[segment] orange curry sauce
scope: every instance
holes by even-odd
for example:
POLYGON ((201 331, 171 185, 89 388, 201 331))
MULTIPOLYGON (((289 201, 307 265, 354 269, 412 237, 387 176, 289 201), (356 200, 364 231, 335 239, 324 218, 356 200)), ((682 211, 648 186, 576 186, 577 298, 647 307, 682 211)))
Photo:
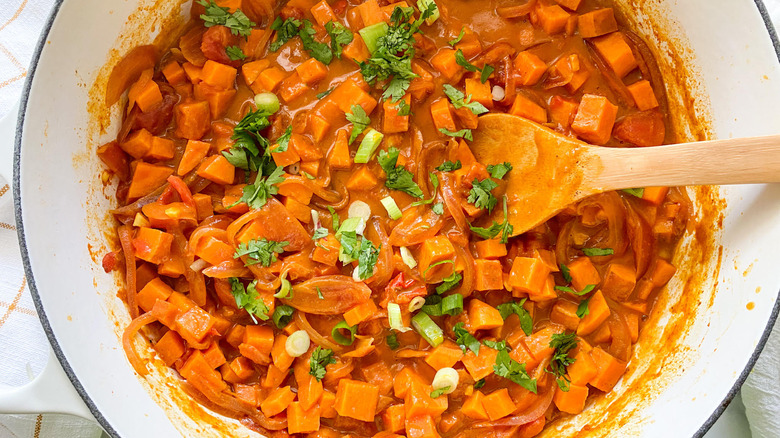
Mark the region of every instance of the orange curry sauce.
POLYGON ((502 210, 507 166, 487 167, 474 159, 468 140, 484 112, 508 112, 593 144, 614 147, 654 146, 673 140, 660 73, 645 43, 620 23, 607 0, 533 0, 525 2, 441 0, 389 4, 387 0, 293 0, 281 4, 260 0, 223 0, 213 4, 193 4, 192 21, 174 48, 134 48, 111 74, 106 99, 110 106, 128 89, 128 102, 118 138, 97 151, 118 182, 116 218, 120 249, 105 256, 104 269, 124 272, 126 288, 120 293, 134 319, 123 336, 129 360, 141 375, 149 372, 132 345, 141 328, 162 362, 177 370, 187 391, 200 403, 271 437, 532 437, 558 417, 580 413, 591 398, 611 390, 622 376, 657 292, 676 272, 669 261, 691 211, 690 202, 681 190, 656 187, 597 195, 573 205, 541 226, 513 238, 504 223, 490 224, 488 210, 502 210))

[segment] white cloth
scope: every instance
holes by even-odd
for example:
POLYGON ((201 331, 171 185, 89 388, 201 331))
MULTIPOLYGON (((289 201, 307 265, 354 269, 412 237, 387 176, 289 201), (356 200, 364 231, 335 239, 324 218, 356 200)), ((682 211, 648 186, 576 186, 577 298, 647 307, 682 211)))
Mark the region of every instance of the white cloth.
MULTIPOLYGON (((42 370, 49 356, 49 346, 35 311, 25 280, 18 245, 13 208, 13 198, 9 184, 0 177, 0 385, 19 386, 28 382, 42 370)), ((0 118, 6 116, 20 97, 26 76, 28 66, 43 26, 53 5, 53 0, 2 0, 0 10, 0 118)), ((72 416, 43 414, 39 415, 0 415, 0 438, 99 438, 103 433, 97 423, 72 416)), ((14 141, 10 138, 0 138, 0 141, 14 141)))
MULTIPOLYGON (((38 320, 25 282, 14 223, 12 195, 8 184, 0 178, 0 385, 18 386, 27 382, 42 369, 48 357, 48 344, 38 320)), ((20 96, 30 59, 42 28, 54 0, 2 0, 0 10, 0 119, 8 113, 20 96)), ((780 438, 780 324, 773 332, 763 353, 743 388, 744 409, 754 438, 780 438)), ((40 415, 0 415, 0 438, 37 438, 42 437, 71 438, 96 438, 102 435, 101 429, 94 423, 76 417, 44 414, 40 415)), ((724 436, 735 437, 740 435, 734 425, 744 420, 741 403, 737 400, 706 437, 724 436)), ((776 27, 780 27, 780 0, 765 0, 776 27)))

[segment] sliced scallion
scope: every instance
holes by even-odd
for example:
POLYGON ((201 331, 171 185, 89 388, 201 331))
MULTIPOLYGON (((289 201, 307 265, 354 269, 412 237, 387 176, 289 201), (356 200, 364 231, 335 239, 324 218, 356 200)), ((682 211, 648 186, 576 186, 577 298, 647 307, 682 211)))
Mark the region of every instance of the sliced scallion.
POLYGON ((391 329, 401 332, 406 332, 412 329, 405 327, 403 323, 401 310, 400 306, 396 303, 390 302, 387 307, 389 324, 391 329))
POLYGON ((412 269, 417 266, 417 262, 411 252, 407 247, 401 246, 399 250, 402 260, 406 266, 412 269))
POLYGON ((443 343, 444 337, 443 330, 431 319, 429 315, 423 312, 420 312, 412 317, 412 325, 414 328, 431 346, 435 347, 443 343))
POLYGON ((339 344, 345 346, 350 346, 354 341, 357 328, 356 326, 349 326, 346 321, 342 321, 335 325, 332 330, 331 335, 334 341, 339 344), (349 335, 345 334, 345 330, 347 334, 349 335))
POLYGON ((384 136, 383 134, 373 129, 369 129, 365 134, 359 146, 353 161, 356 163, 368 163, 382 141, 384 136))
POLYGON ((460 294, 453 294, 443 297, 441 304, 441 310, 443 314, 454 316, 460 314, 463 310, 463 296, 460 294))
POLYGON ((378 23, 365 27, 359 31, 359 33, 363 39, 370 53, 374 53, 378 46, 378 42, 379 38, 387 34, 389 27, 386 22, 383 21, 378 23))
POLYGON ((380 201, 387 211, 389 217, 393 220, 397 220, 402 217, 402 213, 395 201, 391 196, 387 196, 380 201))

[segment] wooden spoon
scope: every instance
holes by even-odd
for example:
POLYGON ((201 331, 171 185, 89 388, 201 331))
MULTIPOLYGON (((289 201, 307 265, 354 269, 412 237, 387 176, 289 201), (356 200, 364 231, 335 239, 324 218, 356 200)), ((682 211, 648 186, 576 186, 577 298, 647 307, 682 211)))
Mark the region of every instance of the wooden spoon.
MULTIPOLYGON (((506 114, 488 114, 481 117, 471 147, 477 161, 486 165, 507 162, 512 164, 513 170, 504 178, 507 182, 506 191, 509 220, 513 227, 513 235, 521 234, 549 219, 569 205, 588 196, 608 191, 641 187, 746 184, 780 182, 780 136, 719 140, 640 148, 613 148, 593 146, 562 135, 526 119, 506 114)), ((500 201, 492 217, 499 222, 504 221, 500 201)))

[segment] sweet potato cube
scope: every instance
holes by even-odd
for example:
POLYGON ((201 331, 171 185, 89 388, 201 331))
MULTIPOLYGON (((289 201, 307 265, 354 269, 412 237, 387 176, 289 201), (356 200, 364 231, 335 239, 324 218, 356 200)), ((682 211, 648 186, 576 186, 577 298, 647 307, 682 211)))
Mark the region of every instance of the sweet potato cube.
POLYGON ((221 154, 219 155, 213 155, 202 162, 198 168, 197 172, 198 176, 205 178, 215 183, 223 185, 232 184, 235 178, 235 167, 221 154))
POLYGON ((468 305, 468 313, 470 329, 476 331, 476 330, 491 329, 502 326, 504 321, 497 309, 482 301, 473 298, 468 305))
POLYGON ((378 181, 375 175, 367 165, 362 165, 359 169, 353 172, 346 184, 346 187, 351 190, 370 190, 377 186, 378 181))
MULTIPOLYGON (((423 415, 410 418, 406 418, 405 422, 406 438, 441 438, 437 431, 436 422, 433 416, 429 415, 423 415)), ((447 398, 442 396, 441 398, 445 399, 447 398)))
POLYGON ((481 291, 494 290, 502 290, 504 286, 503 281, 503 275, 501 262, 499 260, 477 259, 475 261, 475 290, 481 291))
POLYGON ((268 68, 269 64, 268 60, 263 59, 244 63, 241 67, 241 73, 243 78, 247 85, 252 85, 257 79, 264 70, 268 68))
POLYGON ((205 101, 191 101, 176 105, 174 110, 176 122, 176 127, 175 134, 179 137, 191 140, 200 140, 210 129, 210 112, 209 103, 205 101))
POLYGON ((375 385, 368 383, 350 379, 343 378, 339 380, 334 408, 339 415, 348 417, 367 422, 373 422, 379 397, 379 388, 375 385))
POLYGON ((347 45, 342 48, 342 56, 357 63, 364 62, 370 57, 370 52, 364 41, 360 35, 356 33, 353 33, 353 40, 347 45))
POLYGON ((582 0, 555 0, 558 4, 572 11, 576 11, 578 9, 582 2, 582 0))
POLYGON ((593 38, 617 31, 618 27, 613 8, 604 8, 583 14, 578 17, 578 28, 580 35, 584 38, 593 38))
POLYGON ((175 61, 171 61, 164 66, 161 70, 166 79, 168 83, 174 86, 182 84, 186 81, 186 75, 184 70, 179 63, 175 61))
POLYGON ((266 416, 271 417, 285 411, 295 398, 296 394, 290 389, 290 386, 286 386, 281 388, 278 388, 270 393, 266 399, 261 403, 260 408, 266 416))
POLYGON ((167 366, 171 366, 177 360, 182 357, 186 349, 182 338, 175 330, 169 330, 164 334, 154 346, 155 349, 160 357, 167 366))
POLYGON ((132 242, 136 257, 154 264, 159 264, 169 255, 171 244, 173 241, 173 235, 156 229, 144 227, 139 227, 132 242))
POLYGON ((577 329, 577 334, 580 336, 584 336, 593 332, 608 318, 611 312, 605 299, 601 291, 597 290, 591 297, 588 306, 588 314, 581 319, 577 329))
POLYGON ((281 82, 279 89, 279 95, 284 103, 289 103, 300 97, 306 92, 310 90, 310 88, 302 79, 297 71, 296 71, 281 82))
POLYGON ((583 386, 571 384, 567 392, 562 391, 560 388, 555 388, 555 392, 553 400, 556 406, 560 411, 572 414, 578 414, 584 409, 589 390, 586 386, 583 386))
POLYGON ((453 367, 463 357, 463 353, 459 346, 449 340, 445 340, 445 342, 434 348, 425 359, 425 362, 433 368, 437 370, 447 367, 453 367))
POLYGON ((522 293, 531 294, 541 294, 545 285, 545 283, 550 273, 549 267, 540 259, 535 257, 531 258, 527 257, 516 257, 513 262, 508 281, 509 286, 512 287, 513 293, 516 296, 522 293))
POLYGON ((652 86, 648 80, 641 80, 627 87, 629 92, 632 96, 637 106, 640 111, 645 111, 657 108, 659 104, 653 90, 652 86))
POLYGON ((402 100, 408 106, 411 102, 411 97, 408 93, 402 99, 397 102, 393 102, 389 99, 385 99, 382 104, 383 112, 383 125, 382 132, 386 134, 395 133, 400 133, 408 131, 409 125, 409 115, 399 115, 401 102, 402 100))
POLYGON ((443 77, 449 82, 453 82, 453 79, 462 74, 463 68, 456 62, 456 50, 448 48, 441 48, 431 59, 431 65, 442 74, 443 77))
POLYGON ((593 39, 592 41, 596 49, 599 54, 615 73, 619 78, 623 78, 627 74, 637 67, 637 62, 635 57, 623 34, 618 31, 593 39))
POLYGON ((305 411, 300 402, 291 402, 287 408, 288 430, 290 434, 318 432, 320 426, 320 408, 317 404, 305 411))
POLYGON ((574 357, 576 361, 567 367, 567 371, 572 384, 581 385, 588 384, 592 379, 596 377, 598 370, 594 361, 589 352, 580 350, 574 357))
POLYGON ((581 138, 590 143, 597 145, 602 145, 608 142, 611 137, 613 128, 617 114, 618 107, 610 102, 607 97, 587 94, 582 97, 574 122, 571 129, 581 138))
POLYGON ((488 420, 488 415, 483 405, 484 395, 481 391, 475 390, 466 400, 461 408, 461 412, 468 417, 477 420, 488 420))
POLYGON ((550 100, 549 109, 552 122, 564 129, 569 129, 574 120, 578 107, 578 103, 556 95, 550 100))
POLYGON ((454 109, 446 99, 439 99, 431 104, 430 109, 434 124, 437 130, 442 129, 446 129, 450 131, 454 131, 457 130, 453 116, 453 111, 454 109))
POLYGON ((210 149, 211 145, 210 143, 194 140, 189 140, 185 146, 185 150, 183 154, 177 170, 178 175, 182 176, 188 173, 196 167, 207 155, 210 149))
POLYGON ((523 51, 518 54, 514 61, 514 68, 516 72, 520 77, 518 83, 524 86, 533 86, 538 82, 547 70, 547 66, 545 62, 535 54, 528 51, 523 51))
POLYGON ((526 118, 535 122, 542 124, 547 122, 547 111, 542 107, 533 101, 521 94, 518 94, 515 99, 512 106, 509 111, 509 113, 515 115, 526 118))
POLYGON ((235 80, 237 73, 237 69, 228 65, 222 64, 212 60, 207 60, 203 66, 201 73, 201 80, 205 83, 218 88, 224 89, 233 88, 235 84, 235 80))
POLYGON ((438 283, 453 273, 454 269, 453 263, 441 263, 454 258, 455 251, 451 241, 445 236, 440 235, 426 240, 422 243, 418 259, 418 269, 423 275, 423 279, 429 283, 438 283))
POLYGON ((501 389, 493 392, 485 396, 483 400, 483 406, 490 420, 494 421, 504 417, 512 413, 516 408, 515 404, 506 388, 501 389))
POLYGON ((550 313, 550 320, 554 323, 562 325, 569 330, 575 330, 579 324, 580 320, 577 316, 576 313, 578 305, 570 301, 560 299, 554 303, 550 313))
POLYGON ((298 75, 303 82, 308 85, 314 84, 325 78, 328 72, 328 68, 320 61, 314 58, 311 58, 302 63, 295 69, 298 75))
POLYGON ((252 89, 257 93, 264 91, 269 91, 273 92, 284 80, 288 75, 288 73, 277 67, 270 67, 270 68, 263 70, 259 75, 253 85, 252 89), (255 84, 261 86, 256 90, 255 84))
POLYGON ((136 299, 138 304, 143 310, 148 312, 151 311, 157 300, 165 301, 173 293, 173 289, 168 286, 163 280, 158 277, 156 277, 146 284, 138 293, 136 299))
POLYGON ((120 144, 120 148, 130 155, 134 158, 138 159, 142 158, 148 154, 152 147, 152 142, 153 136, 147 129, 141 129, 133 132, 120 144))
POLYGON ((324 28, 327 23, 331 21, 338 21, 335 13, 329 4, 326 0, 323 0, 311 7, 310 11, 315 20, 320 26, 324 28))
POLYGON ((595 347, 590 353, 597 368, 597 374, 589 383, 596 388, 605 392, 609 392, 626 371, 626 363, 615 358, 599 347, 595 347))
POLYGON ((543 30, 549 35, 557 34, 564 30, 571 14, 565 11, 564 9, 557 5, 550 6, 538 6, 536 11, 539 22, 543 30))
POLYGON ((352 167, 352 160, 349 149, 348 140, 348 132, 344 129, 342 129, 337 132, 335 142, 328 155, 328 160, 332 168, 336 169, 347 170, 352 167))
POLYGON ((580 291, 589 285, 597 285, 601 282, 601 278, 598 272, 589 257, 578 257, 569 263, 568 267, 572 280, 572 285, 576 291, 580 291))
POLYGON ((155 160, 168 160, 174 158, 175 150, 174 142, 169 139, 155 136, 151 138, 151 147, 146 156, 148 158, 155 160))
POLYGON ((326 237, 318 240, 312 256, 313 261, 331 266, 336 266, 336 262, 338 261, 338 256, 340 248, 340 242, 336 239, 334 235, 330 234, 326 237))
POLYGON ((389 432, 395 433, 404 431, 405 425, 405 409, 403 404, 391 405, 383 411, 382 416, 383 430, 389 432))
POLYGON ((478 102, 487 108, 492 109, 494 104, 493 99, 491 86, 489 80, 482 84, 481 80, 468 78, 465 81, 465 93, 468 98, 470 96, 471 101, 478 102))
POLYGON ((378 310, 373 300, 369 300, 356 306, 344 313, 344 319, 349 326, 354 326, 372 317, 378 310))
POLYGON ((495 372, 493 366, 497 357, 498 351, 494 349, 485 346, 481 346, 479 350, 479 355, 475 355, 473 351, 469 350, 466 353, 461 359, 467 371, 475 381, 482 379, 495 372))
POLYGON ((411 418, 428 415, 435 416, 440 415, 448 408, 448 397, 444 396, 438 397, 434 399, 429 395, 432 391, 431 386, 417 381, 412 381, 410 386, 405 396, 405 414, 407 421, 411 418))
POLYGON ((475 243, 475 247, 479 258, 486 259, 498 259, 507 255, 507 251, 506 244, 500 243, 500 239, 496 238, 492 239, 484 240, 475 243))
POLYGON ((636 284, 636 271, 633 265, 613 263, 607 267, 601 289, 604 294, 617 301, 625 301, 633 291, 636 284))

